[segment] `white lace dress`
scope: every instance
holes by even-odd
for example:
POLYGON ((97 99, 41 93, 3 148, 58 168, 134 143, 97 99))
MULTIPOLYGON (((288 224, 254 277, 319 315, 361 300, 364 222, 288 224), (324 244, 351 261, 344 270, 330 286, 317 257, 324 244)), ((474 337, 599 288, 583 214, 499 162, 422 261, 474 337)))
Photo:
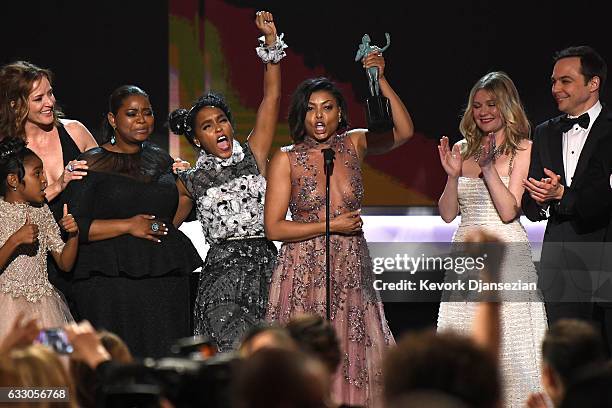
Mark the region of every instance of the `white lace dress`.
MULTIPOLYGON (((500 359, 500 372, 503 382, 504 408, 523 407, 530 392, 541 391, 540 379, 541 343, 547 327, 547 323, 544 305, 540 297, 535 295, 532 302, 521 301, 503 302, 501 310, 501 320, 502 339, 500 359)), ((537 274, 532 259, 531 249, 526 232, 518 219, 506 224, 501 221, 484 181, 478 178, 459 177, 458 186, 458 198, 461 215, 461 222, 453 237, 453 242, 463 242, 468 234, 476 229, 482 229, 496 236, 504 242, 509 243, 504 259, 500 267, 500 281, 507 282, 537 282, 537 274)), ((471 334, 473 317, 475 313, 476 303, 468 302, 441 302, 438 319, 438 331, 451 330, 467 335, 471 334)), ((507 187, 509 181, 509 176, 500 177, 507 187)))

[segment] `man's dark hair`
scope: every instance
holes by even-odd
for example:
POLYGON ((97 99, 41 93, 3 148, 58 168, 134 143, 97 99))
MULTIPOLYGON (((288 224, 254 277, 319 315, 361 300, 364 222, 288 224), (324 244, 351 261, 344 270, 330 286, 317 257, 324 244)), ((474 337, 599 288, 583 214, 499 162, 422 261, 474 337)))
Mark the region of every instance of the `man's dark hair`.
POLYGON ((553 56, 554 63, 563 58, 578 57, 580 58, 581 66, 581 72, 585 78, 585 84, 595 76, 599 77, 600 81, 599 91, 601 95, 607 76, 607 65, 603 58, 592 48, 588 46, 572 46, 559 51, 553 56))

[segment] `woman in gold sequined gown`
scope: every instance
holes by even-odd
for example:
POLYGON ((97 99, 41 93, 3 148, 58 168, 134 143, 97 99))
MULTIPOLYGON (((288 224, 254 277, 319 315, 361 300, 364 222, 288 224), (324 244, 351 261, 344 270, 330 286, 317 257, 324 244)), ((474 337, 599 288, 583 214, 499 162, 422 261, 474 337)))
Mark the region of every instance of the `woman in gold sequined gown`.
MULTIPOLYGON (((536 270, 532 260, 530 244, 525 230, 519 221, 521 198, 524 190, 522 180, 527 177, 530 159, 531 142, 529 138, 530 127, 516 89, 510 78, 504 72, 491 72, 482 77, 471 90, 468 103, 459 127, 465 139, 450 148, 448 138, 443 137, 439 146, 440 161, 448 175, 447 183, 438 203, 440 214, 445 222, 451 222, 461 212, 461 222, 453 237, 453 242, 464 242, 467 236, 477 229, 489 232, 505 243, 506 253, 500 267, 500 282, 537 282, 536 270)), ((523 407, 529 394, 540 390, 540 349, 542 339, 547 327, 544 305, 539 292, 518 292, 515 299, 502 303, 501 316, 501 343, 499 359, 504 386, 504 407, 523 407)), ((476 303, 456 300, 441 302, 438 320, 438 330, 453 330, 466 334, 471 334, 476 303)), ((442 296, 446 300, 453 300, 453 294, 447 292, 442 296)))
POLYGON ((333 391, 336 402, 374 407, 381 406, 381 361, 384 350, 395 342, 388 327, 379 295, 372 286, 373 276, 371 260, 361 228, 362 222, 359 213, 363 196, 363 188, 360 166, 366 154, 386 152, 400 145, 413 135, 413 126, 409 113, 384 77, 384 60, 380 54, 370 54, 365 61, 365 67, 378 67, 380 72, 380 87, 384 96, 389 99, 393 113, 394 129, 388 133, 372 135, 365 129, 341 131, 347 127, 345 102, 343 96, 329 80, 321 78, 307 80, 299 86, 293 96, 289 113, 289 124, 295 144, 283 148, 275 154, 269 166, 264 218, 266 233, 269 239, 283 241, 276 269, 273 274, 267 314, 267 320, 285 323, 294 316, 305 313, 326 314, 325 249, 325 179, 321 149, 332 148, 335 152, 335 163, 330 182, 330 219, 331 321, 338 335, 343 355, 342 365, 336 375, 333 391), (292 220, 286 220, 288 207, 291 211, 292 220))

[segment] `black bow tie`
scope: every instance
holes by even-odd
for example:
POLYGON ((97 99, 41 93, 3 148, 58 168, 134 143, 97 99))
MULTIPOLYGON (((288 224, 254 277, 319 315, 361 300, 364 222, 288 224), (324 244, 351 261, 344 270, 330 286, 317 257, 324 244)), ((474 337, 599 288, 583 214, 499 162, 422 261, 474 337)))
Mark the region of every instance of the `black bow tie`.
POLYGON ((560 123, 562 132, 564 133, 568 131, 576 124, 585 129, 587 129, 589 125, 590 119, 588 113, 585 113, 576 118, 570 118, 566 116, 562 117, 560 123))

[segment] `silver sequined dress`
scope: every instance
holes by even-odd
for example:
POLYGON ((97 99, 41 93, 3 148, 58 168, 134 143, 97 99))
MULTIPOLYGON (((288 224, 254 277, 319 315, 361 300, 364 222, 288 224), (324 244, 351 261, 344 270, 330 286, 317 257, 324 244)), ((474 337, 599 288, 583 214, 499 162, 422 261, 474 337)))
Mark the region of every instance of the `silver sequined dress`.
POLYGON ((47 269, 47 251, 60 253, 64 247, 59 228, 46 204, 41 207, 33 207, 27 204, 8 203, 0 196, 0 246, 4 245, 8 239, 12 235, 23 226, 28 214, 31 222, 39 227, 38 243, 31 245, 22 245, 12 254, 4 268, 0 269, 0 338, 3 338, 10 329, 16 315, 20 312, 24 312, 26 318, 37 317, 42 327, 47 328, 61 326, 73 320, 69 310, 63 298, 48 280, 47 269))
MULTIPOLYGON (((335 400, 345 404, 378 407, 382 406, 382 360, 385 350, 396 343, 386 321, 380 296, 373 288, 374 275, 366 241, 362 233, 354 236, 332 235, 330 241, 331 298, 331 321, 339 338, 343 358, 333 388, 335 400)), ((335 163, 330 182, 330 212, 332 217, 359 209, 364 194, 359 160, 349 135, 343 134, 332 137, 329 144, 318 144, 314 139, 307 137, 303 142, 282 149, 288 154, 291 170, 291 195, 289 205, 293 221, 306 223, 319 222, 325 219, 325 179, 321 149, 331 147, 335 152, 335 163)), ((325 236, 320 236, 299 242, 284 243, 280 251, 278 263, 273 275, 267 316, 268 320, 285 323, 294 316, 305 313, 326 315, 325 236)))
MULTIPOLYGON (((503 382, 504 408, 523 407, 530 392, 541 391, 540 380, 541 343, 547 327, 545 309, 540 297, 535 296, 532 302, 503 302, 501 312, 502 341, 500 355, 500 372, 503 382)), ((458 184, 458 198, 461 215, 461 222, 453 238, 453 242, 463 242, 468 234, 477 229, 483 229, 509 244, 503 261, 500 267, 501 282, 521 281, 526 282, 537 282, 536 272, 526 231, 517 219, 509 223, 502 223, 484 181, 479 178, 460 177, 458 184)), ((467 335, 471 335, 472 325, 476 303, 466 302, 441 302, 438 319, 438 331, 453 330, 467 335)), ((509 176, 501 176, 502 180, 507 187, 509 181, 509 176)))

